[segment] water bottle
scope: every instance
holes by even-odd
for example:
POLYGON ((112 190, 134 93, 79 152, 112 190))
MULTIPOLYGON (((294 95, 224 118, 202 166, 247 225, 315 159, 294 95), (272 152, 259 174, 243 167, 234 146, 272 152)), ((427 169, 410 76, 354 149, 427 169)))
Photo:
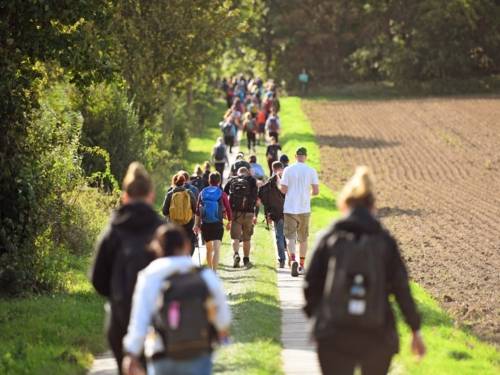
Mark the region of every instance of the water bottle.
POLYGON ((365 299, 366 291, 364 283, 364 278, 362 274, 358 274, 354 276, 352 285, 350 289, 350 297, 348 305, 348 311, 350 315, 359 316, 364 314, 366 310, 366 303, 365 299))
POLYGON ((169 328, 173 330, 177 330, 179 326, 180 322, 180 303, 176 301, 174 301, 170 303, 168 310, 168 322, 169 328))

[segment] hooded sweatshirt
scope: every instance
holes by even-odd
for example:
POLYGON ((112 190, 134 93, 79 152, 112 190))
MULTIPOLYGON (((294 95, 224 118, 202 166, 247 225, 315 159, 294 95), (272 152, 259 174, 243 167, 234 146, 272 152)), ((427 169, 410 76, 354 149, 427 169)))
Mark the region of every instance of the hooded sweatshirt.
POLYGON ((91 281, 97 292, 108 299, 111 304, 112 316, 120 320, 122 324, 128 324, 132 296, 138 272, 148 265, 155 257, 146 248, 152 239, 156 230, 163 222, 151 206, 143 202, 136 202, 121 206, 112 214, 109 225, 104 231, 97 243, 95 259, 91 271, 91 281))

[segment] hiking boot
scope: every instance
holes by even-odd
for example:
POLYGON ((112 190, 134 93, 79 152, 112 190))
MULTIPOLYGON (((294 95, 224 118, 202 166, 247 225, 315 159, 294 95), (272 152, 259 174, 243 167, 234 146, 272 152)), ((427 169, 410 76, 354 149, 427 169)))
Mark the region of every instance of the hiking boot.
POLYGON ((291 276, 294 277, 298 277, 299 273, 298 271, 299 265, 297 261, 294 261, 291 266, 291 276))
POLYGON ((298 271, 298 275, 305 275, 305 268, 301 266, 299 266, 298 271))
POLYGON ((244 257, 243 259, 243 263, 244 267, 249 268, 253 265, 252 264, 250 261, 249 257, 244 257))
POLYGON ((234 263, 233 264, 233 268, 239 268, 240 264, 240 262, 241 258, 240 258, 239 254, 235 253, 237 254, 234 254, 233 259, 234 263))
POLYGON ((281 268, 281 269, 285 268, 285 260, 280 260, 279 263, 279 268, 281 268))

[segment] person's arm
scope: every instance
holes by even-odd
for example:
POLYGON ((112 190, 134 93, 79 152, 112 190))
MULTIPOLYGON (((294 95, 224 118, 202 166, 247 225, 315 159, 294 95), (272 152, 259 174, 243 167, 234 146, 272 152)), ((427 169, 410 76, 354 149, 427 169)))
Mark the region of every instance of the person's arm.
POLYGON ((319 195, 319 179, 316 170, 313 169, 313 173, 312 184, 312 195, 315 196, 319 195))
POLYGON ((422 358, 426 352, 426 348, 420 333, 421 322, 421 318, 417 310, 415 302, 411 294, 407 271, 399 251, 396 241, 392 237, 389 239, 391 250, 391 257, 389 270, 393 270, 390 276, 392 291, 399 306, 403 314, 405 321, 412 331, 412 337, 411 348, 414 354, 422 358))
POLYGON ((288 191, 288 178, 287 167, 284 171, 282 176, 280 180, 279 177, 277 180, 277 184, 281 192, 286 195, 288 191))
POLYGON ((226 214, 226 218, 230 223, 232 220, 232 211, 227 193, 224 192, 222 195, 222 201, 226 214))
POLYGON ((320 304, 324 293, 324 286, 328 269, 328 262, 326 242, 323 236, 321 236, 318 241, 313 252, 313 256, 310 264, 307 270, 304 287, 304 294, 306 303, 303 309, 306 314, 309 318, 313 316, 320 304))
POLYGON ((164 277, 153 277, 157 275, 147 275, 144 270, 139 273, 133 296, 131 314, 129 323, 127 333, 123 340, 124 352, 132 355, 139 358, 143 350, 144 342, 148 332, 156 306, 156 300, 159 294, 164 277))
POLYGON ((170 191, 169 189, 166 194, 162 208, 162 212, 165 217, 167 217, 169 216, 169 212, 171 200, 171 196, 170 191))
POLYGON ((226 294, 224 291, 221 281, 217 277, 213 271, 209 269, 206 269, 202 271, 201 275, 207 285, 207 286, 214 301, 216 309, 215 320, 213 323, 218 332, 228 332, 231 322, 231 311, 227 301, 226 294))
POLYGON ((99 294, 105 297, 110 297, 110 289, 111 278, 114 260, 114 249, 117 245, 115 238, 112 234, 111 226, 109 226, 102 234, 96 245, 96 253, 90 273, 90 278, 94 287, 99 294))

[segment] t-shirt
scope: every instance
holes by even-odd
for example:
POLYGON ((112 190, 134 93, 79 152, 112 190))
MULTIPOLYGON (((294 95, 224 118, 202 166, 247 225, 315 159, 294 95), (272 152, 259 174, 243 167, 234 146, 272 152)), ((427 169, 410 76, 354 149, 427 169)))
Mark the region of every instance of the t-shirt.
POLYGON ((308 83, 309 79, 309 77, 307 73, 303 73, 299 74, 299 81, 303 83, 308 83))
POLYGON ((288 186, 288 190, 285 198, 284 213, 297 214, 310 213, 311 211, 310 203, 311 197, 311 185, 319 185, 319 180, 316 170, 304 163, 298 162, 284 169, 280 184, 288 186))
POLYGON ((272 144, 268 146, 266 150, 266 157, 271 160, 278 160, 279 151, 281 150, 281 146, 278 144, 272 144))

